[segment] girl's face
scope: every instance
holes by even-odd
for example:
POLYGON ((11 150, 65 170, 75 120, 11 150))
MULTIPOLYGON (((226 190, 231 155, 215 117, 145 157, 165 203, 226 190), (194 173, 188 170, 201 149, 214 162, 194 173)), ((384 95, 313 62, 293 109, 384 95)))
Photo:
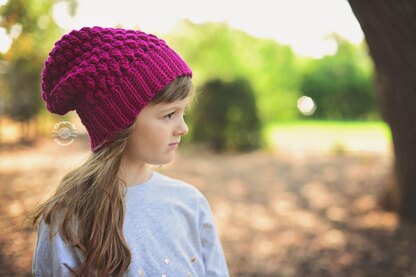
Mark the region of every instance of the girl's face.
POLYGON ((188 133, 188 127, 184 120, 184 113, 189 101, 189 97, 181 100, 177 100, 171 103, 160 103, 155 105, 149 104, 143 109, 137 117, 133 131, 128 139, 126 148, 124 154, 130 162, 139 164, 144 163, 155 165, 160 165, 169 163, 173 160, 175 151, 178 146, 182 136, 188 133))

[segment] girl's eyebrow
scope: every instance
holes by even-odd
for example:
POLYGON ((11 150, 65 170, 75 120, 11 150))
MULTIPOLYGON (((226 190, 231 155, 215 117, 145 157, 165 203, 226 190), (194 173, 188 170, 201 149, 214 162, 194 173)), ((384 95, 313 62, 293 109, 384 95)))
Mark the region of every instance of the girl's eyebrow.
MULTIPOLYGON (((180 110, 184 109, 183 108, 179 106, 173 106, 171 107, 163 108, 159 110, 160 113, 164 113, 169 112, 175 110, 175 111, 180 110)), ((186 110, 186 106, 185 109, 183 110, 186 110)))
POLYGON ((176 105, 168 106, 172 104, 170 103, 165 103, 163 104, 167 106, 166 107, 162 107, 161 106, 160 111, 164 112, 162 111, 178 110, 183 110, 181 109, 185 110, 189 108, 189 103, 184 106, 186 107, 184 107, 181 105, 176 105))

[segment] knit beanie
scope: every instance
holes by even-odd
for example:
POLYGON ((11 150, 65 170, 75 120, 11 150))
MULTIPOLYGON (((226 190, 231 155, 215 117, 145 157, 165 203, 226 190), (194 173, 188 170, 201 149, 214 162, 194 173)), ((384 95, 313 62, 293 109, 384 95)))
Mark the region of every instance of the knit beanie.
POLYGON ((170 48, 164 40, 158 38, 154 35, 134 30, 128 30, 120 28, 104 28, 96 26, 82 28, 63 35, 55 44, 44 64, 42 75, 42 98, 45 102, 49 111, 56 114, 63 115, 70 111, 75 110, 79 116, 89 135, 91 150, 95 152, 105 144, 114 140, 117 134, 131 125, 139 113, 152 99, 159 92, 172 81, 178 77, 186 75, 192 77, 192 72, 188 66, 175 51, 170 48))

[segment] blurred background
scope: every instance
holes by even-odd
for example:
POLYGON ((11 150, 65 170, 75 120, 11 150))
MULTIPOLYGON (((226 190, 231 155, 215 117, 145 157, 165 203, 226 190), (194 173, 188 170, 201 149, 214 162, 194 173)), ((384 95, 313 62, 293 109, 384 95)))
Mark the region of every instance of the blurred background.
POLYGON ((416 276, 416 267, 412 258, 416 253, 415 203, 416 199, 412 170, 415 133, 411 127, 415 117, 411 110, 413 98, 408 97, 414 90, 414 39, 404 39, 416 24, 407 8, 415 8, 410 0, 389 4, 360 4, 356 1, 337 0, 249 1, 145 1, 49 0, 0 0, 0 241, 0 276, 31 276, 31 260, 36 238, 35 231, 21 225, 24 215, 49 196, 66 172, 80 164, 89 152, 88 136, 75 111, 60 117, 49 113, 41 98, 40 77, 44 62, 55 41, 70 30, 93 25, 139 29, 162 38, 184 58, 193 70, 197 98, 187 117, 190 130, 173 163, 159 169, 165 174, 182 179, 198 187, 210 201, 224 248, 231 276, 416 276), (395 28, 398 24, 403 32, 401 38, 395 28))

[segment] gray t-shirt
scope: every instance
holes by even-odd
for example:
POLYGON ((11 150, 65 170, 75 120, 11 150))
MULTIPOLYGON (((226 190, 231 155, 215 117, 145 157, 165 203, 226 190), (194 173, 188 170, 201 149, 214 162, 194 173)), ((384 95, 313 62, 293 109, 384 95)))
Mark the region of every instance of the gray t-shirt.
MULTIPOLYGON (((194 187, 181 181, 153 172, 151 178, 145 182, 136 186, 128 187, 126 195, 126 209, 124 227, 124 235, 132 254, 132 262, 124 276, 144 276, 159 277, 196 276, 200 277, 223 276, 229 276, 228 270, 209 204, 201 192, 194 187)), ((68 246, 58 233, 52 239, 48 239, 48 225, 41 222, 38 231, 38 238, 33 257, 32 270, 34 276, 72 276, 67 267, 74 268, 78 267, 83 258, 82 254, 78 249, 68 246)))

